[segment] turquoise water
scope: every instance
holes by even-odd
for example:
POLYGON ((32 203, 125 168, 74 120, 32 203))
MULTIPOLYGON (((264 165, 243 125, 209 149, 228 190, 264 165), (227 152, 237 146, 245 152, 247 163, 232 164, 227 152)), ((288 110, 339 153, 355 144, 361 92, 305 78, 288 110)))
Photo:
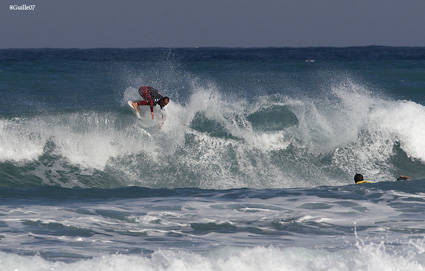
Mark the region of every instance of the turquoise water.
POLYGON ((355 47, 351 48, 299 48, 237 49, 215 48, 159 49, 64 49, 0 50, 0 266, 6 270, 141 270, 311 270, 413 270, 425 270, 423 212, 425 161, 425 99, 425 48, 355 47), (139 99, 137 89, 142 85, 154 86, 172 99, 163 112, 166 118, 163 128, 144 128, 128 107, 127 101, 139 99), (353 185, 353 175, 358 172, 375 184, 353 185), (395 181, 398 175, 410 175, 411 181, 395 181))

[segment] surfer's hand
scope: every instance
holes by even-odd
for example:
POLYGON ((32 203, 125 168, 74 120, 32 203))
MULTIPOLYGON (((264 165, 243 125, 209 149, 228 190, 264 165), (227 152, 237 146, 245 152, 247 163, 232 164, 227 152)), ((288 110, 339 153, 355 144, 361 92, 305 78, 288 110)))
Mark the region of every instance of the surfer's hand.
POLYGON ((154 120, 154 114, 155 113, 151 112, 152 120, 154 120))

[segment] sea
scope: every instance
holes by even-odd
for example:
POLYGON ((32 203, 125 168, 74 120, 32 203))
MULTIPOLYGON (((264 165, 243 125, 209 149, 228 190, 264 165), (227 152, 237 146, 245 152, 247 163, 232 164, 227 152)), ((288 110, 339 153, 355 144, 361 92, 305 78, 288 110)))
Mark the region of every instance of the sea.
POLYGON ((133 270, 228 270, 232 271, 285 270, 357 270, 414 271, 425 270, 425 47, 367 47, 258 48, 32 49, 0 49, 0 271, 88 270, 92 271, 133 270), (161 112, 155 111, 155 118, 162 124, 145 128, 126 102, 142 100, 137 90, 142 86, 152 86, 171 99, 161 112), (354 176, 357 172, 373 183, 354 184, 354 176), (410 176, 409 180, 397 180, 399 175, 410 176))

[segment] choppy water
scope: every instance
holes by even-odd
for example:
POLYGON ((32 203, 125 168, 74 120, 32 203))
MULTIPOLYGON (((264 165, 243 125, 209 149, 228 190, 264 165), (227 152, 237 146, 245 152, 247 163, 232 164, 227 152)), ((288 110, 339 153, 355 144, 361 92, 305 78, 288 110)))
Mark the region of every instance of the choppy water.
POLYGON ((0 265, 2 270, 361 270, 425 270, 424 220, 425 126, 425 48, 363 47, 359 48, 257 49, 231 49, 209 48, 190 49, 0 50, 0 265), (152 85, 171 98, 171 103, 165 108, 166 120, 162 129, 142 127, 127 105, 127 100, 138 99, 137 88, 142 85, 152 85), (353 176, 357 171, 375 184, 353 185, 353 176), (395 181, 400 174, 411 176, 411 181, 395 181))

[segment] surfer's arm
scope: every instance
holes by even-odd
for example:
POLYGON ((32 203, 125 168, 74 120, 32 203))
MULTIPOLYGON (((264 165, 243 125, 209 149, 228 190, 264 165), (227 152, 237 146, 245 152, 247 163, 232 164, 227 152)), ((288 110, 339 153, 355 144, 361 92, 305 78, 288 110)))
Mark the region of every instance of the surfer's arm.
POLYGON ((162 112, 162 120, 159 126, 159 128, 160 130, 165 122, 166 118, 166 114, 162 112))

